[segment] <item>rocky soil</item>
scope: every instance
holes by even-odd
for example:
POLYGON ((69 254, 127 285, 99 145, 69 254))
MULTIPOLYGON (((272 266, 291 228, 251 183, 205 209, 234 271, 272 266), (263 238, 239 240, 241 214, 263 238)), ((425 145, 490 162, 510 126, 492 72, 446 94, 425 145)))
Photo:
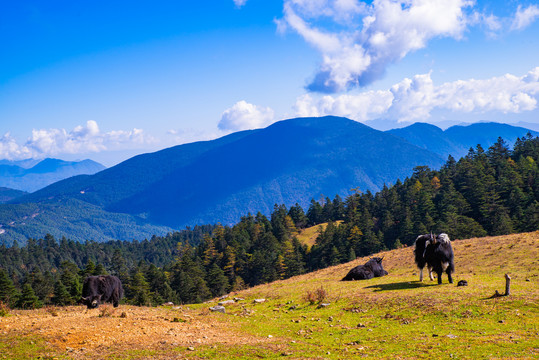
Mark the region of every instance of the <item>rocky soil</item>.
POLYGON ((89 310, 82 306, 52 307, 29 311, 12 311, 10 316, 0 318, 0 338, 8 341, 35 336, 44 339, 54 354, 63 354, 70 359, 102 358, 130 352, 157 350, 159 354, 168 349, 175 349, 166 358, 180 358, 183 351, 191 351, 202 345, 222 344, 232 346, 236 344, 253 344, 269 340, 247 336, 217 319, 223 314, 214 314, 204 310, 192 310, 180 307, 163 307, 153 308, 122 305, 115 309, 109 305, 102 305, 101 308, 89 310))

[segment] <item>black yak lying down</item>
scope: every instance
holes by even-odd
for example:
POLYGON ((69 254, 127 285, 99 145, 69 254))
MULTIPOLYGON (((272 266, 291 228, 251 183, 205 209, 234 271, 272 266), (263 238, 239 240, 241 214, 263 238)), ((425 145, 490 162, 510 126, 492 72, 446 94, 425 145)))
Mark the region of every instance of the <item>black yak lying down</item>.
POLYGON ((83 285, 81 302, 89 309, 96 308, 101 304, 107 302, 112 302, 114 307, 118 307, 120 299, 123 297, 124 291, 121 282, 118 277, 109 275, 104 276, 90 276, 85 279, 83 285))
POLYGON ((350 270, 348 274, 341 281, 357 280, 370 279, 374 277, 380 277, 388 274, 388 272, 383 269, 382 262, 383 258, 374 257, 370 259, 366 264, 357 266, 350 270))

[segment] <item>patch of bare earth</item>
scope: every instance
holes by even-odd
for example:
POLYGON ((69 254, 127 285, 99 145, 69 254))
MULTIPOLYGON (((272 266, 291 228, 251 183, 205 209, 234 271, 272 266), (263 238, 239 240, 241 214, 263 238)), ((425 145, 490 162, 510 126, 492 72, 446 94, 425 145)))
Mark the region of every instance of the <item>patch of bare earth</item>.
POLYGON ((59 353, 67 353, 69 357, 74 359, 93 358, 102 358, 109 355, 141 350, 146 351, 161 351, 172 348, 181 348, 186 349, 200 345, 224 344, 232 346, 236 344, 253 344, 267 341, 267 339, 256 338, 241 333, 229 324, 227 325, 217 319, 221 314, 213 314, 178 307, 174 308, 162 307, 154 308, 123 305, 115 309, 108 305, 104 305, 109 307, 89 310, 82 306, 74 306, 22 311, 12 311, 11 316, 0 318, 0 338, 5 336, 11 338, 16 337, 37 336, 43 339, 59 353), (104 312, 108 312, 107 316, 102 316, 104 312))

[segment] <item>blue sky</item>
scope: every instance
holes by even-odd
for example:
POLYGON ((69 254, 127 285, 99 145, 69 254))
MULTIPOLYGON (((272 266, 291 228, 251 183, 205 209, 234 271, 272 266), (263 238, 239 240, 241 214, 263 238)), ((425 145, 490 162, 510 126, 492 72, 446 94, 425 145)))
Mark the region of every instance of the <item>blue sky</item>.
POLYGON ((364 2, 357 0, 223 0, 213 2, 137 1, 116 5, 110 2, 36 1, 3 2, 0 8, 0 158, 11 159, 54 157, 69 159, 91 158, 110 166, 133 155, 187 142, 211 139, 234 131, 263 127, 282 119, 298 116, 340 115, 375 126, 378 118, 398 126, 417 121, 430 122, 442 126, 461 121, 539 122, 539 4, 529 1, 410 0, 405 1, 379 0, 364 2))

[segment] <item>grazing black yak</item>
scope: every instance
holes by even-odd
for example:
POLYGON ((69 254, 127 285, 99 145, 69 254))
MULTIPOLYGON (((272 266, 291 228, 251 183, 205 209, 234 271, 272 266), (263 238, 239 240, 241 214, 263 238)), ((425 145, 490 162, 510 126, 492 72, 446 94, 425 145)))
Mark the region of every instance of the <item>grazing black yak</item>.
POLYGON ((435 238, 431 238, 427 243, 425 254, 425 258, 427 262, 428 267, 438 274, 438 284, 442 284, 442 273, 446 271, 449 283, 453 283, 452 274, 454 271, 454 254, 448 234, 442 233, 435 238))
MULTIPOLYGON (((432 234, 427 234, 418 236, 415 242, 414 254, 415 258, 415 262, 419 270, 419 281, 423 281, 423 269, 427 263, 425 257, 425 253, 428 240, 434 239, 434 235, 432 234)), ((432 274, 432 270, 429 266, 428 270, 429 272, 429 279, 434 280, 432 274)))
POLYGON ((420 270, 420 281, 422 281, 423 275, 422 270, 426 263, 429 273, 430 280, 434 280, 432 276, 433 271, 437 273, 438 279, 438 284, 442 284, 442 273, 447 272, 449 283, 453 283, 452 274, 454 271, 454 254, 448 234, 442 233, 435 237, 433 234, 420 235, 416 240, 414 252, 416 264, 420 270))
POLYGON ((105 276, 90 276, 85 279, 83 285, 81 302, 86 305, 88 309, 97 308, 101 303, 112 302, 114 307, 118 307, 120 299, 123 297, 124 291, 120 279, 115 276, 107 275, 105 276))
POLYGON ((370 259, 366 264, 357 266, 350 270, 348 274, 341 281, 357 280, 370 279, 374 277, 380 277, 388 274, 388 272, 383 269, 382 262, 383 258, 374 257, 370 259))

